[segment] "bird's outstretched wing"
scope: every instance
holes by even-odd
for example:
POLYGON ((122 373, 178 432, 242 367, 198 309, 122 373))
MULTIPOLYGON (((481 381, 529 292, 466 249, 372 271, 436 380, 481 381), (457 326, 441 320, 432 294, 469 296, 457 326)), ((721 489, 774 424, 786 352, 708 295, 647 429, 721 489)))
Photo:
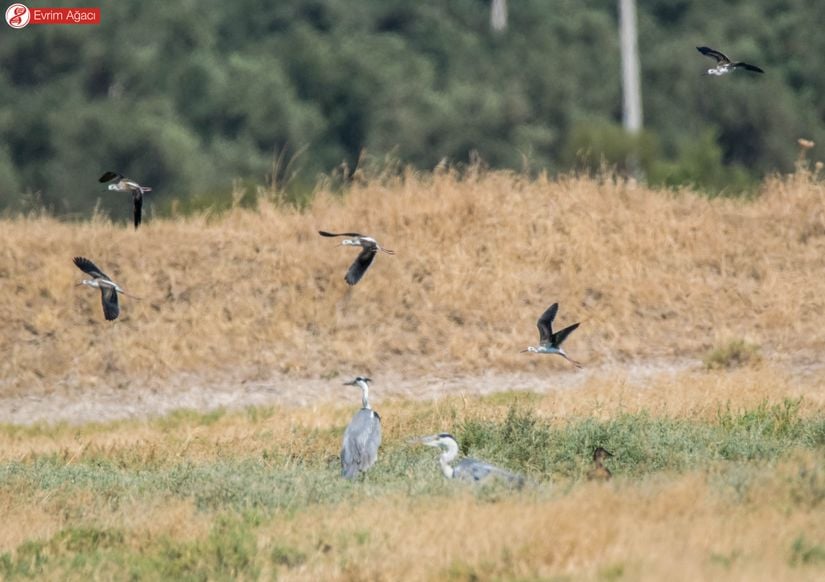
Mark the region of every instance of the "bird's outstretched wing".
POLYGON ((103 310, 105 318, 108 322, 114 320, 119 316, 119 307, 117 293, 115 288, 108 286, 101 286, 101 297, 103 310))
POLYGON ((124 176, 118 173, 110 171, 106 171, 99 179, 99 182, 102 183, 108 182, 117 179, 119 180, 124 178, 124 176))
POLYGON ((730 63, 730 59, 725 55, 721 52, 707 47, 697 47, 697 50, 702 54, 716 60, 718 64, 723 64, 730 63))
POLYGON ((321 236, 328 237, 337 237, 341 236, 358 237, 364 237, 364 235, 357 233, 350 232, 346 233, 332 233, 325 231, 319 230, 318 232, 321 236))
POLYGON ((141 222, 142 210, 142 205, 143 199, 142 192, 139 188, 139 190, 133 192, 133 212, 134 228, 137 229, 141 222))
POLYGON ((556 302, 551 305, 542 315, 537 322, 537 326, 540 336, 540 343, 542 343, 550 340, 552 336, 552 323, 558 311, 558 303, 556 302))
POLYGON ((559 347, 565 340, 581 323, 575 323, 561 330, 552 336, 552 341, 554 346, 559 347))
POLYGON ((377 251, 377 247, 373 246, 367 246, 360 252, 353 263, 348 270, 345 276, 346 281, 350 286, 357 284, 361 279, 365 273, 370 267, 374 261, 377 251))
POLYGON ((94 278, 100 278, 108 280, 112 280, 104 273, 91 261, 83 257, 74 257, 73 261, 76 266, 86 273, 94 278))
POLYGON ((742 68, 754 72, 761 73, 765 73, 762 69, 754 65, 742 62, 737 62, 732 65, 737 68, 742 68))

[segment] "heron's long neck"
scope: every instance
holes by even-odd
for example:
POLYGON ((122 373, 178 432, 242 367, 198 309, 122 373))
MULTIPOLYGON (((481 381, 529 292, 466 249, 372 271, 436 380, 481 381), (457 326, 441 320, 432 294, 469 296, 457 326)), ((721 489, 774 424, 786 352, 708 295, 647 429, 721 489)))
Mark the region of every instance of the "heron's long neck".
POLYGON ((446 449, 440 457, 440 463, 442 471, 447 478, 453 478, 454 470, 450 463, 457 457, 459 450, 456 442, 449 440, 445 443, 446 449))
POLYGON ((359 381, 358 383, 362 390, 362 408, 371 410, 371 407, 369 403, 368 396, 369 389, 367 382, 359 381))

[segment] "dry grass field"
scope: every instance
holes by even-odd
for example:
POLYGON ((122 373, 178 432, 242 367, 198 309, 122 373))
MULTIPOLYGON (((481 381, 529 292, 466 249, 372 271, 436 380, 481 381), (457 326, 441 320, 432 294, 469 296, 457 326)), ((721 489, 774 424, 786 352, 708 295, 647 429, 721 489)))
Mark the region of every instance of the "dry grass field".
POLYGON ((156 420, 77 425, 0 428, 0 504, 5 520, 0 532, 0 577, 8 579, 114 579, 459 580, 725 580, 820 579, 825 569, 825 422, 823 404, 802 396, 768 370, 741 369, 698 376, 691 382, 655 384, 641 394, 618 381, 548 394, 504 393, 483 398, 446 398, 433 403, 411 400, 387 401, 380 407, 386 433, 379 463, 363 479, 351 484, 338 476, 337 452, 342 431, 353 409, 324 406, 311 409, 251 408, 243 412, 179 413, 156 420), (449 429, 476 455, 528 474, 529 483, 522 491, 468 487, 442 479, 432 450, 407 444, 408 437, 449 429), (591 483, 584 478, 591 449, 598 443, 613 451, 611 483, 591 483))
POLYGON ((606 178, 531 179, 503 172, 438 173, 359 182, 344 197, 321 191, 309 207, 298 211, 273 201, 219 215, 147 220, 138 232, 101 218, 81 224, 37 216, 0 219, 0 413, 19 422, 0 425, 0 579, 367 580, 820 580, 825 574, 825 375, 825 188, 818 175, 803 171, 768 180, 755 200, 710 199, 691 192, 665 192, 606 178), (340 437, 360 399, 339 385, 357 372, 372 374, 385 437, 378 464, 354 484, 338 476, 340 437), (444 430, 455 433, 466 452, 528 475, 523 491, 460 486, 441 477, 433 449, 408 445, 408 438, 444 430), (250 386, 277 387, 255 406, 154 415, 174 393, 206 391, 216 383, 242 393, 250 386), (583 321, 564 347, 586 367, 575 372, 562 359, 517 353, 536 340, 535 319, 552 301, 560 301, 559 325, 583 321), (317 235, 317 229, 366 232, 398 254, 379 258, 360 284, 348 289, 342 278, 355 253, 317 235), (75 254, 89 257, 140 300, 123 298, 120 320, 103 322, 98 292, 73 286, 83 276, 70 261, 75 254), (126 407, 125 420, 52 423, 49 410, 73 401, 94 403, 102 394, 126 407), (589 455, 598 444, 612 451, 610 483, 588 483, 589 455), (13 408, 28 400, 45 410, 15 417, 13 408), (317 396, 291 401, 283 393, 294 391, 317 396), (125 405, 136 397, 145 403, 138 414, 125 405), (435 382, 456 388, 433 392, 435 382))
POLYGON ((536 340, 535 319, 552 301, 560 301, 559 325, 582 320, 582 327, 568 340, 567 351, 590 367, 658 358, 702 359, 713 346, 740 339, 759 346, 763 356, 809 364, 825 349, 825 250, 825 186, 809 173, 768 180, 756 201, 711 199, 689 192, 659 192, 607 179, 534 180, 494 171, 461 177, 450 172, 356 185, 344 198, 322 192, 304 212, 265 202, 256 210, 237 209, 221 216, 149 220, 137 231, 101 219, 85 223, 65 223, 43 216, 0 220, 0 313, 5 329, 0 339, 2 392, 6 395, 115 385, 130 388, 157 381, 156 390, 179 389, 178 374, 229 374, 238 381, 279 377, 331 377, 365 371, 376 376, 393 369, 407 376, 451 372, 565 370, 565 362, 517 353, 536 340), (369 232, 398 255, 380 255, 361 283, 349 289, 342 278, 355 253, 317 235, 317 229, 369 232), (83 275, 70 261, 75 254, 89 257, 141 301, 123 298, 121 318, 113 324, 103 321, 97 292, 73 286, 83 275))

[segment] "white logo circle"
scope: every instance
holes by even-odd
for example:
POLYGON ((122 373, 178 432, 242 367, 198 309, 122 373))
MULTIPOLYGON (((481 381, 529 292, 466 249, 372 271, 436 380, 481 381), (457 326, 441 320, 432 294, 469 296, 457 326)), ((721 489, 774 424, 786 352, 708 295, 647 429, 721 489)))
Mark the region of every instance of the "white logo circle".
POLYGON ((5 19, 9 26, 15 29, 19 29, 23 28, 29 24, 31 16, 29 8, 23 4, 19 3, 15 3, 8 7, 5 12, 5 19))

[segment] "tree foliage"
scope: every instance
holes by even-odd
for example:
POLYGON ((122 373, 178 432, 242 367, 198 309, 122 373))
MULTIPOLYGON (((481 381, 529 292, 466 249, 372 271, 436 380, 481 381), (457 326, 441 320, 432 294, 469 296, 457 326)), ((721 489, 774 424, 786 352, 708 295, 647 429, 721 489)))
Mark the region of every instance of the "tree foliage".
POLYGON ((621 166, 630 152, 637 156, 651 180, 669 184, 694 183, 709 189, 740 189, 759 175, 792 168, 795 141, 800 135, 825 143, 825 71, 816 60, 824 49, 825 4, 803 0, 732 0, 721 7, 710 0, 638 0, 645 126, 642 137, 627 138, 618 126, 622 109, 616 3, 593 0, 521 0, 509 3, 507 30, 490 31, 490 0, 366 0, 214 1, 109 0, 103 2, 100 26, 34 26, 4 33, 0 61, 0 207, 20 207, 21 201, 36 200, 61 213, 86 212, 101 199, 105 208, 119 208, 94 180, 101 171, 114 168, 153 186, 164 200, 227 194, 236 178, 260 184, 272 180, 273 159, 296 156, 306 182, 344 162, 353 169, 364 151, 379 158, 389 154, 416 167, 430 168, 444 158, 460 164, 476 154, 493 167, 562 170, 604 163, 621 166), (723 79, 701 76, 709 64, 693 47, 706 44, 765 67, 766 75, 734 74, 723 79))

